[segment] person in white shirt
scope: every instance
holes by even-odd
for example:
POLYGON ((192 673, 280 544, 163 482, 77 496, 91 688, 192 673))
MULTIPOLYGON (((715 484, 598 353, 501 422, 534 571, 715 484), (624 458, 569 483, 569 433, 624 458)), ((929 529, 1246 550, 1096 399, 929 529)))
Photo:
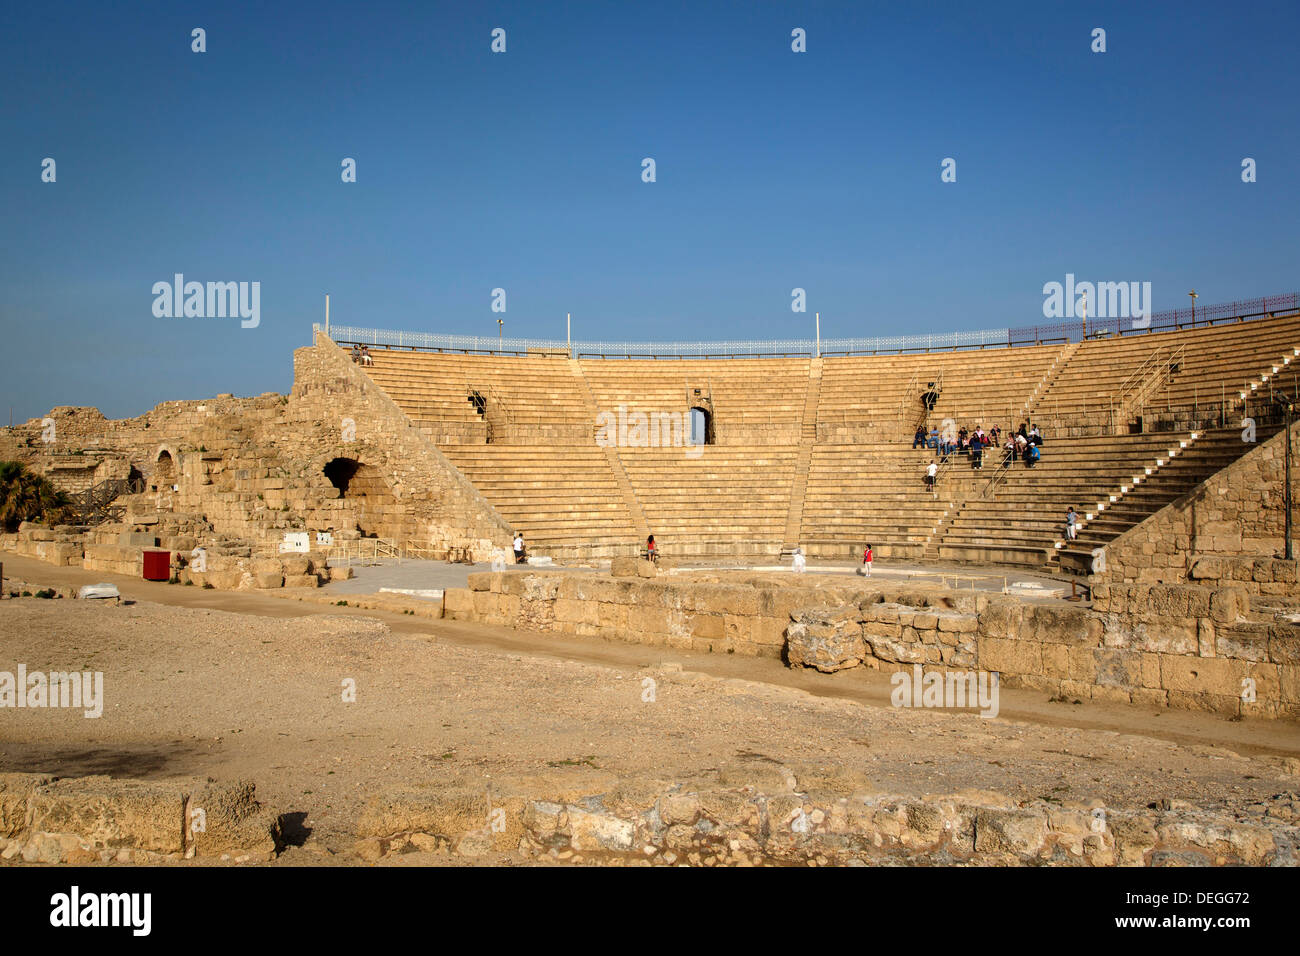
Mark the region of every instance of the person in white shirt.
POLYGON ((515 563, 525 563, 525 548, 524 539, 522 533, 517 533, 514 539, 513 546, 515 558, 515 563))
POLYGON ((793 556, 793 570, 797 573, 803 573, 806 569, 806 559, 801 546, 796 546, 793 556))
POLYGON ((925 480, 927 485, 935 497, 937 497, 936 479, 938 467, 933 458, 927 468, 925 480))

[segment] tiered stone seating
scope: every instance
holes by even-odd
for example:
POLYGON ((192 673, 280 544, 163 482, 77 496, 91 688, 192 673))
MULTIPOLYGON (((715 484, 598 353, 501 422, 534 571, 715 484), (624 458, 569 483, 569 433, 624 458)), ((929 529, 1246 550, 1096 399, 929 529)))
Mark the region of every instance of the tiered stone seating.
POLYGON ((603 450, 595 445, 567 446, 481 445, 444 445, 441 449, 515 529, 523 532, 530 546, 538 546, 558 556, 605 556, 628 553, 629 545, 638 539, 617 482, 603 450))
POLYGON ((991 473, 987 460, 983 471, 973 471, 967 458, 953 455, 952 467, 943 471, 936 498, 923 483, 925 469, 934 454, 898 442, 866 445, 826 444, 814 446, 799 541, 810 555, 842 557, 858 553, 867 541, 879 557, 922 557, 926 543, 955 499, 967 495, 983 475, 991 473))
POLYGON ((717 424, 799 424, 809 379, 809 358, 774 358, 770 359, 675 359, 653 360, 582 359, 581 366, 598 410, 615 412, 621 403, 631 412, 685 411, 695 389, 701 389, 701 398, 711 395, 717 424))
POLYGON ((366 372, 429 434, 507 519, 523 530, 533 546, 569 558, 631 553, 649 530, 666 554, 725 557, 745 553, 775 557, 783 545, 802 544, 811 555, 847 557, 869 539, 881 555, 1026 564, 1067 563, 1138 522, 1244 452, 1238 431, 1205 437, 1091 524, 1076 547, 1057 549, 1067 505, 1084 514, 1202 426, 1158 411, 1204 403, 1217 412, 1220 391, 1232 398, 1266 373, 1290 388, 1300 341, 1300 315, 1174 332, 1133 335, 1072 345, 854 357, 743 359, 571 359, 552 356, 487 356, 372 349, 376 364, 366 372), (936 500, 921 482, 930 453, 910 449, 911 428, 920 416, 920 390, 942 376, 943 390, 929 421, 1014 428, 1026 417, 1046 426, 1042 462, 1030 471, 1018 462, 988 498, 980 493, 1000 467, 1001 449, 989 449, 983 471, 972 473, 965 457, 955 456, 936 500), (595 445, 596 416, 603 411, 686 412, 697 390, 712 398, 716 443, 694 457, 681 448, 618 448, 616 455, 595 445), (1115 434, 1105 419, 1120 387, 1154 354, 1170 354, 1181 348, 1180 367, 1142 407, 1148 434, 1115 434), (491 389, 490 399, 509 410, 486 422, 466 399, 470 387, 491 389))
MULTIPOLYGON (((1105 510, 1095 512, 1073 542, 1064 542, 1056 555, 1063 569, 1086 574, 1091 567, 1091 552, 1096 548, 1103 547, 1162 508, 1187 494, 1203 481, 1234 462, 1243 452, 1242 436, 1238 428, 1212 430, 1199 436, 1176 456, 1170 459, 1113 503, 1106 501, 1105 510)), ((1257 430, 1256 443, 1265 442, 1281 429, 1277 426, 1263 426, 1257 430)), ((1082 512, 1090 511, 1096 502, 1089 502, 1082 512)))
POLYGON ((1167 409, 1187 410, 1172 417, 1191 426, 1196 419, 1216 414, 1224 401, 1230 415, 1241 391, 1278 365, 1281 370, 1277 378, 1288 387, 1292 385, 1295 349, 1300 347, 1300 316, 1287 316, 1180 331, 1128 335, 1119 338, 1090 340, 1081 344, 1067 367, 1058 373, 1035 405, 1034 417, 1056 434, 1097 432, 1119 397, 1122 385, 1161 349, 1167 357, 1183 350, 1179 366, 1145 403, 1146 415, 1159 419, 1167 409), (1283 367, 1284 358, 1293 360, 1283 367), (1195 407, 1201 414, 1190 414, 1195 407))
POLYGON ((594 427, 581 387, 567 358, 550 356, 515 356, 477 355, 371 348, 374 364, 365 371, 420 426, 447 423, 476 424, 484 421, 468 400, 471 389, 478 390, 489 399, 488 413, 499 425, 572 426, 591 431, 594 427), (499 401, 505 403, 504 417, 494 405, 499 401))
POLYGON ((650 529, 665 554, 778 553, 782 542, 798 448, 794 445, 772 446, 713 445, 702 448, 699 458, 692 458, 679 448, 624 448, 619 450, 627 474, 650 529))
MULTIPOLYGON (((1110 436, 1094 439, 1048 441, 1043 447, 1040 464, 1030 469, 1017 460, 989 498, 982 497, 982 489, 968 499, 938 540, 938 556, 943 559, 1019 564, 1045 564, 1052 556, 1055 543, 1063 534, 1065 512, 1071 505, 1082 515, 1113 490, 1144 473, 1146 467, 1178 445, 1179 436, 1167 435, 1110 436)), ((991 482, 1002 467, 1002 452, 990 455, 984 471, 991 482)))
POLYGON ((1021 348, 879 356, 826 357, 824 367, 818 421, 829 424, 862 422, 881 424, 882 440, 911 438, 908 428, 914 428, 921 415, 920 392, 907 393, 914 376, 919 390, 942 376, 943 388, 929 421, 935 427, 946 418, 951 418, 960 426, 1016 426, 1023 406, 1061 352, 1061 346, 1037 346, 1021 348))

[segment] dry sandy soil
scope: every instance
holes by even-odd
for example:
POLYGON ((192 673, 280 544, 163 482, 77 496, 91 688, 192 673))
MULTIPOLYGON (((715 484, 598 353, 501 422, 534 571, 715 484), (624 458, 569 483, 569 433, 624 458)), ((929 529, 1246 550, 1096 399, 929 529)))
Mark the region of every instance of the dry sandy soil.
POLYGON ((258 613, 232 613, 210 607, 25 599, 0 602, 0 670, 102 670, 106 705, 98 720, 64 710, 0 710, 0 770, 163 778, 192 775, 256 781, 259 799, 279 812, 305 812, 311 837, 279 859, 302 864, 352 852, 355 821, 367 801, 392 788, 526 776, 612 778, 670 785, 716 775, 727 767, 760 765, 776 773, 838 780, 845 789, 921 795, 975 788, 998 791, 1019 800, 1102 801, 1107 807, 1138 808, 1165 799, 1230 810, 1300 786, 1300 735, 1293 724, 1227 721, 1206 714, 1047 703, 1041 694, 1004 690, 1001 717, 890 708, 887 678, 874 673, 794 674, 774 660, 748 660, 541 635, 266 598, 153 586, 160 598, 181 603, 243 605, 258 613), (344 680, 355 680, 356 702, 344 701, 344 680), (646 677, 654 681, 654 700, 646 700, 646 677))

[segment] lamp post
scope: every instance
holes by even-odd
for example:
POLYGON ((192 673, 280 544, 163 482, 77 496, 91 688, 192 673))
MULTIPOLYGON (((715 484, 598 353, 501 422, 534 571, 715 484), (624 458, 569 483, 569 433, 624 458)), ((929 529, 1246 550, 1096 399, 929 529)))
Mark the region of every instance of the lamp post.
POLYGON ((1292 483, 1291 479, 1292 461, 1291 445, 1292 441, 1291 429, 1293 424, 1294 404, 1289 396, 1284 396, 1285 416, 1285 482, 1284 497, 1285 519, 1285 558, 1289 561, 1294 558, 1292 532, 1292 483))
POLYGON ((1192 327, 1195 328, 1195 302, 1199 295, 1193 290, 1188 293, 1188 294, 1192 301, 1192 327))
POLYGON ((499 351, 503 351, 503 319, 498 318, 499 334, 499 351))
POLYGON ((1285 511, 1284 526, 1285 555, 1286 560, 1293 560, 1294 554, 1292 535, 1292 438, 1291 431, 1294 420, 1295 403, 1291 396, 1279 391, 1277 400, 1282 406, 1284 413, 1285 444, 1284 461, 1285 465, 1284 506, 1285 511))

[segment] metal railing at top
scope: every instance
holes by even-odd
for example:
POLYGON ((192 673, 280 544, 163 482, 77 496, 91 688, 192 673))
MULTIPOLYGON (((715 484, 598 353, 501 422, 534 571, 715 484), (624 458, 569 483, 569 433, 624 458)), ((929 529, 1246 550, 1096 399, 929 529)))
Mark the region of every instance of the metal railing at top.
POLYGON ((1231 320, 1261 319, 1300 310, 1300 292, 1155 313, 1147 320, 1100 318, 1002 329, 834 339, 750 340, 710 342, 624 342, 547 340, 418 332, 338 325, 330 325, 329 336, 340 345, 353 343, 403 349, 534 356, 543 353, 568 357, 643 358, 714 358, 834 356, 992 348, 1071 342, 1091 338, 1128 335, 1207 326, 1231 320))

